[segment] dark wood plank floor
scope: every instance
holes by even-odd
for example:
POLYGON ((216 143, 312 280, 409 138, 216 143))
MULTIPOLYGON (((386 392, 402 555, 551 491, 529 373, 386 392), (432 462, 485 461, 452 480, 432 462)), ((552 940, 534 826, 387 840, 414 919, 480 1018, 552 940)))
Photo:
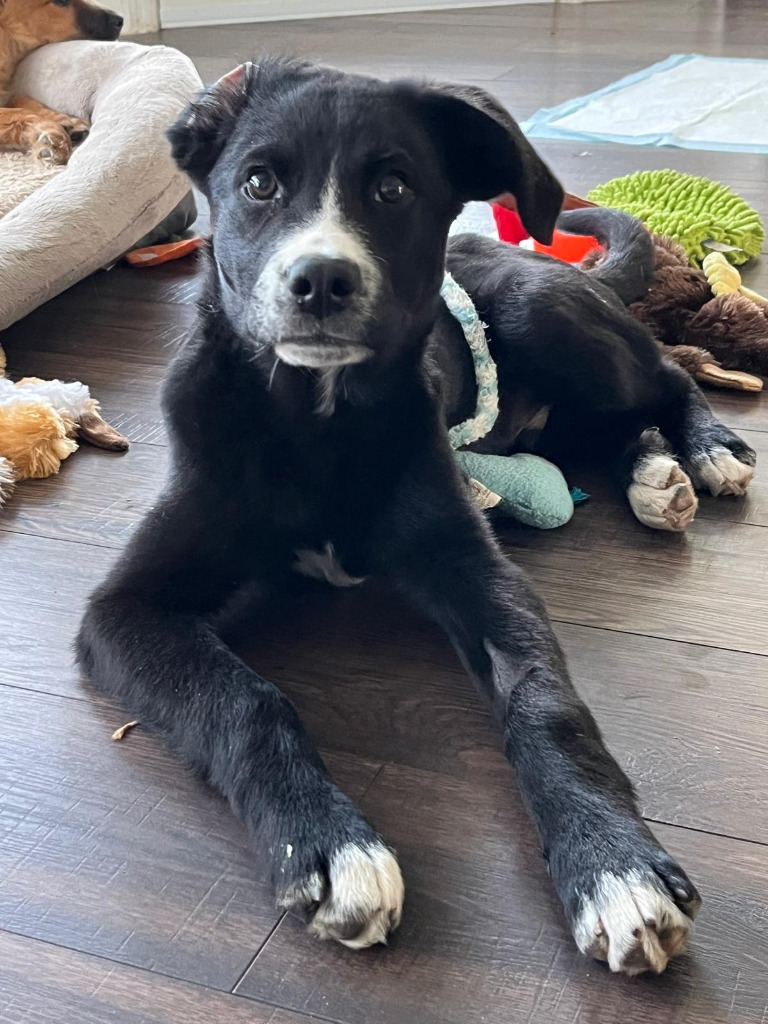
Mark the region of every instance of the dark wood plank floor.
MULTIPOLYGON (((295 700, 337 779, 400 852, 408 886, 405 922, 389 948, 359 954, 310 941, 299 923, 274 911, 262 861, 218 797, 184 772, 141 728, 117 745, 109 736, 125 715, 82 685, 71 664, 71 641, 87 593, 99 580, 162 485, 167 453, 157 394, 163 368, 194 318, 194 262, 143 271, 121 268, 92 277, 3 334, 11 372, 84 379, 133 445, 123 457, 82 449, 65 464, 59 477, 23 485, 0 519, 0 828, 0 1022, 57 1024, 305 1024, 318 1019, 347 1024, 764 1024, 768 1018, 768 489, 764 470, 745 501, 703 499, 700 515, 684 538, 651 533, 638 525, 603 481, 588 481, 593 498, 567 527, 550 535, 512 528, 503 537, 509 552, 531 573, 551 612, 577 681, 622 763, 637 783, 645 817, 700 885, 706 899, 692 950, 661 978, 622 981, 575 953, 547 879, 538 847, 487 713, 441 634, 372 586, 351 596, 308 587, 290 609, 240 626, 232 642, 295 700)), ((188 51, 207 80, 264 50, 307 53, 347 68, 384 74, 417 73, 483 83, 522 117, 677 52, 767 56, 768 9, 762 0, 628 0, 580 6, 548 5, 166 32, 155 39, 188 51)), ((539 146, 572 192, 641 167, 672 166, 728 180, 768 216, 768 161, 765 157, 548 142, 539 146)), ((725 422, 743 431, 768 465, 768 397, 712 393, 725 422)), ((768 259, 751 266, 748 279, 768 292, 768 259)))

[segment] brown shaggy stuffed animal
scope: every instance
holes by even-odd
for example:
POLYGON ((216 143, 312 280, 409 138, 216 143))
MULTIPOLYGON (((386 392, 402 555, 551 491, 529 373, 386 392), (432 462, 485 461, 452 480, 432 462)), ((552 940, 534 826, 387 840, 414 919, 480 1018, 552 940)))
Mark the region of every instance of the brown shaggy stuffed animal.
MULTIPOLYGON (((677 363, 693 376, 720 386, 730 386, 746 390, 760 390, 761 381, 746 376, 751 373, 768 376, 768 307, 760 305, 738 292, 715 296, 704 272, 690 265, 684 249, 671 238, 655 235, 655 275, 647 294, 640 300, 629 305, 630 312, 650 328, 662 346, 664 355, 677 363), (745 371, 730 375, 724 371, 745 371)), ((587 255, 582 265, 585 269, 600 261, 601 250, 587 255)))

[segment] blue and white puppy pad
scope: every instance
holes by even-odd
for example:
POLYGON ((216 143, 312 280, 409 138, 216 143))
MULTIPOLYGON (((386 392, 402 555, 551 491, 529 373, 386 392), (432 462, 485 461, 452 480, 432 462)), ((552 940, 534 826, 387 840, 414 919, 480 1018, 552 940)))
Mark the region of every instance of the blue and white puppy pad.
POLYGON ((624 78, 594 93, 568 101, 554 108, 541 110, 520 126, 529 137, 612 142, 636 145, 661 146, 754 153, 768 153, 768 60, 706 57, 694 55, 676 55, 624 78))

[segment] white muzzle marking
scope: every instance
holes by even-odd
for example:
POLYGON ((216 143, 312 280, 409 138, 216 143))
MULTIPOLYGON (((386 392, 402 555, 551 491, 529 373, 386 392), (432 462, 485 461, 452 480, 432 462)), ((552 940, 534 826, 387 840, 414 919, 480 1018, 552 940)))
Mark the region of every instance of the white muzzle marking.
POLYGON ((368 359, 373 351, 365 346, 353 344, 307 344, 299 342, 281 342, 275 345, 275 353, 284 363, 293 366, 322 369, 358 364, 368 359))
POLYGON ((324 368, 362 362, 373 353, 362 344, 353 341, 335 344, 332 335, 326 343, 299 342, 301 315, 297 315, 287 283, 290 269, 299 258, 314 257, 344 260, 354 264, 360 272, 361 286, 352 299, 348 310, 335 315, 339 324, 347 322, 344 329, 338 328, 339 333, 350 334, 369 318, 381 284, 381 274, 360 233, 343 218, 335 179, 331 176, 324 190, 319 211, 311 221, 290 233, 270 259, 260 277, 254 293, 252 312, 253 322, 260 332, 273 340, 278 358, 292 366, 324 368))

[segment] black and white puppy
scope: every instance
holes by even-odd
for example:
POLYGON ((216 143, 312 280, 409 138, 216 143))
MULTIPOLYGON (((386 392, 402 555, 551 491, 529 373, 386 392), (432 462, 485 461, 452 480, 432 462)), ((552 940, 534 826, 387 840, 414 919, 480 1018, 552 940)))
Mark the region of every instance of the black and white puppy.
MULTIPOLYGON (((377 575, 443 625, 470 671, 497 711, 506 750, 541 834, 550 873, 579 948, 622 972, 659 971, 684 948, 700 897, 680 866, 663 850, 639 815, 631 785, 604 746, 593 718, 576 693, 544 610, 522 573, 504 557, 457 472, 445 431, 446 408, 463 404, 453 367, 436 386, 434 376, 451 336, 440 298, 449 226, 464 202, 513 192, 528 229, 549 238, 562 202, 562 189, 507 115, 484 93, 401 81, 387 83, 288 61, 243 66, 203 93, 170 131, 174 157, 211 199, 213 236, 196 334, 175 359, 164 394, 174 462, 167 490, 89 606, 78 639, 79 662, 97 687, 118 699, 192 767, 220 789, 260 842, 271 862, 278 903, 307 915, 312 933, 359 949, 383 940, 400 922, 404 889, 395 855, 330 778, 290 702, 221 643, 214 617, 241 587, 257 582, 266 585, 297 568, 346 586, 377 575)), ((625 407, 634 403, 635 377, 658 364, 648 337, 606 369, 625 407)), ((545 404, 569 387, 567 366, 554 366, 537 395, 545 404)), ((516 276, 498 281, 514 292, 516 276)))

